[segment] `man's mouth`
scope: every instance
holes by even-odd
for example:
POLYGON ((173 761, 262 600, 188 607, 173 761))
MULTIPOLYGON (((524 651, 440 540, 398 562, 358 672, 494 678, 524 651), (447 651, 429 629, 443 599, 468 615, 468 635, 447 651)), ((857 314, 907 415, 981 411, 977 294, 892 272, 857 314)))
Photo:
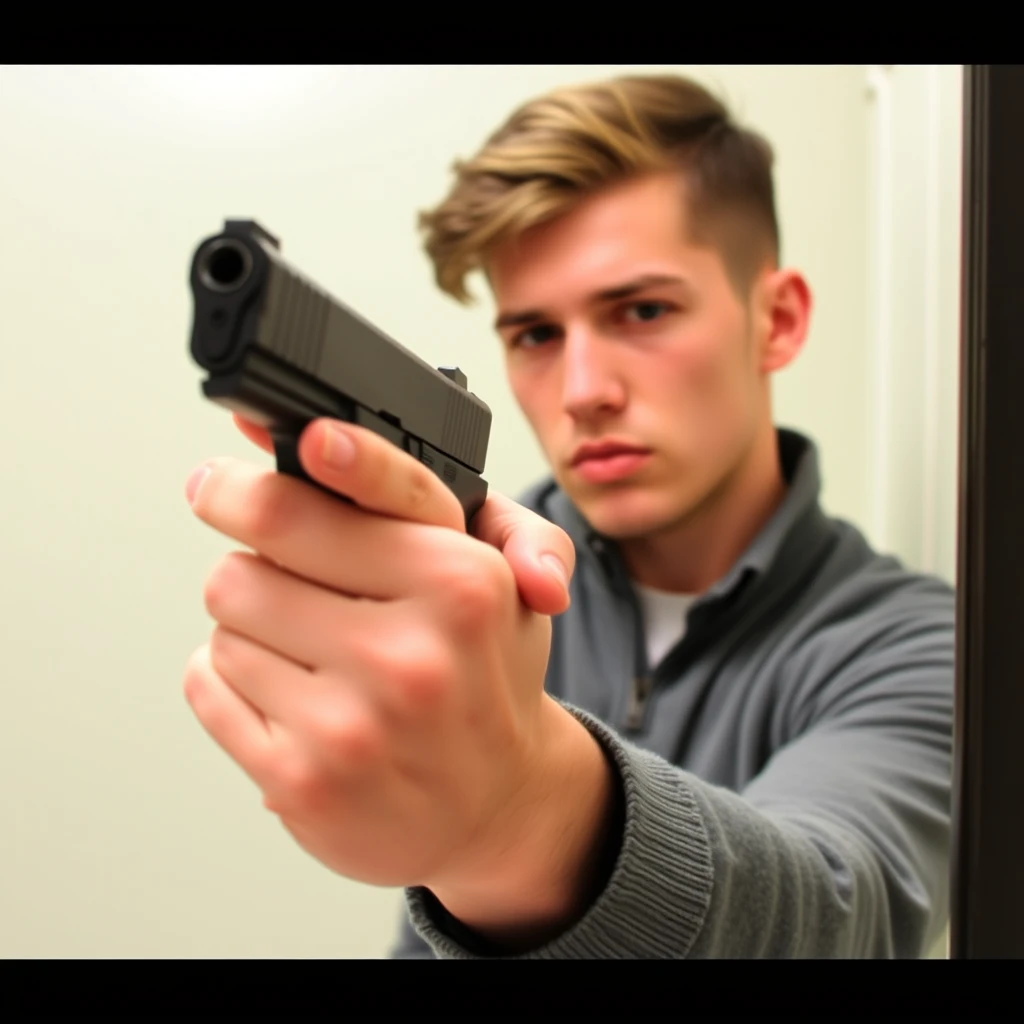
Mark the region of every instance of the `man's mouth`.
POLYGON ((578 447, 574 454, 571 465, 574 472, 589 483, 601 483, 624 479, 640 468, 649 458, 651 454, 650 450, 624 442, 608 441, 596 443, 586 443, 578 447))

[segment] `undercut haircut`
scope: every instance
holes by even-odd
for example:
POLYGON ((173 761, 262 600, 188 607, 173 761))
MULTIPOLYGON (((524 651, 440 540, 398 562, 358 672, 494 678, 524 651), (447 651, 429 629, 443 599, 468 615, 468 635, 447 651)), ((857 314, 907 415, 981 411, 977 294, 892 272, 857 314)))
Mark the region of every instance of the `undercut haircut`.
POLYGON ((454 162, 455 183, 438 207, 420 214, 419 224, 439 289, 465 305, 473 301, 465 282, 471 272, 484 268, 492 249, 533 227, 565 215, 582 200, 610 186, 648 174, 677 170, 681 177, 681 207, 692 243, 716 248, 738 297, 745 301, 756 274, 767 264, 780 261, 780 240, 774 198, 772 146, 759 134, 734 123, 725 104, 697 82, 674 75, 631 76, 554 90, 519 107, 471 159, 454 162))

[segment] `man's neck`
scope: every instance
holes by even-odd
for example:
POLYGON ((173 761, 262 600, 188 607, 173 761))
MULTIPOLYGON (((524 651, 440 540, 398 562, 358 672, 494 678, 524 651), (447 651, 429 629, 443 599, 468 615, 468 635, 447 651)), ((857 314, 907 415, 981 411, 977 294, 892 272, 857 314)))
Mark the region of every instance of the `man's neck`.
POLYGON ((776 433, 773 429, 761 431, 754 445, 741 462, 702 503, 682 520, 655 534, 622 542, 620 548, 631 577, 640 584, 664 591, 693 594, 703 593, 725 575, 771 517, 785 496, 786 488, 779 457, 776 433))

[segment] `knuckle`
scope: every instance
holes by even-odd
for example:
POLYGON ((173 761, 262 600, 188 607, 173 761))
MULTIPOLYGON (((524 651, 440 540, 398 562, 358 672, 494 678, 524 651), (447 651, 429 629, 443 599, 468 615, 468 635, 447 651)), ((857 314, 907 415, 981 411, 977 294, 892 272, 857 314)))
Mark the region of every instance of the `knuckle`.
POLYGON ((457 628, 475 631, 499 618, 508 607, 510 580, 514 589, 514 579, 503 556, 492 548, 483 546, 469 556, 451 559, 438 580, 440 595, 445 604, 449 621, 457 628))
MULTIPOLYGON (((350 642, 349 653, 380 683, 377 692, 380 711, 403 720, 436 706, 443 700, 452 679, 453 656, 444 643, 435 626, 407 625, 380 633, 372 632, 350 642)), ((346 742, 352 738, 351 733, 356 727, 352 719, 346 719, 341 725, 341 732, 346 742)), ((379 723, 370 723, 370 734, 383 743, 383 737, 372 730, 383 728, 379 723)))
POLYGON ((314 811, 323 803, 327 789, 327 781, 324 773, 305 757, 293 752, 290 756, 280 758, 273 773, 273 785, 266 795, 267 801, 277 813, 294 813, 307 814, 314 811))
POLYGON ((259 479, 254 483, 243 513, 243 530, 257 545, 275 540, 286 535, 295 528, 298 517, 297 507, 291 487, 281 485, 289 483, 271 475, 259 479))
POLYGON ((207 612, 215 619, 220 619, 224 615, 239 591, 242 575, 248 568, 246 559, 239 552, 233 552, 222 557, 215 565, 208 576, 203 591, 204 602, 207 612))
POLYGON ((437 491, 437 481, 433 474, 424 466, 420 463, 414 463, 409 467, 405 488, 405 502, 408 508, 414 515, 420 512, 423 508, 428 507, 437 491))
POLYGON ((419 636, 408 634, 389 646, 384 670, 402 712, 416 716, 435 710, 444 703, 453 679, 453 659, 438 637, 419 636))
POLYGON ((341 770, 362 767, 377 760, 384 746, 379 732, 370 715, 353 710, 350 706, 339 705, 324 710, 318 718, 317 729, 320 741, 328 752, 331 763, 341 770))
POLYGON ((356 453, 355 460, 343 473, 347 485, 355 488, 354 498, 388 489, 394 473, 395 445, 378 434, 369 427, 356 427, 346 431, 347 435, 354 444, 356 453))
POLYGON ((379 458, 365 460, 361 488, 379 500, 383 500, 390 510, 414 521, 433 523, 438 520, 438 507, 448 490, 430 469, 406 453, 399 453, 391 443, 381 441, 387 448, 379 458))
POLYGON ((209 645, 209 656, 210 662, 215 671, 223 677, 229 679, 246 675, 250 667, 247 663, 248 649, 236 642, 236 638, 228 634, 222 627, 218 626, 213 631, 209 645))

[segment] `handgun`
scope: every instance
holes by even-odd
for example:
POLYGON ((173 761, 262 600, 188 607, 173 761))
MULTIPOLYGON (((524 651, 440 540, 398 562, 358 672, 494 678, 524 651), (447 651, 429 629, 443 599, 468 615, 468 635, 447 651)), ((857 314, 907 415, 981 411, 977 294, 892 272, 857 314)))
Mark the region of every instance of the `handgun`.
POLYGON ((467 527, 487 496, 487 484, 483 477, 492 413, 484 402, 468 391, 466 375, 457 367, 432 367, 283 259, 279 239, 251 220, 225 220, 223 232, 200 241, 192 256, 189 279, 194 304, 190 348, 193 360, 209 374, 200 386, 206 398, 267 429, 273 441, 278 472, 293 476, 346 501, 350 500, 311 479, 300 463, 297 446, 304 427, 315 418, 327 417, 360 425, 382 436, 427 466, 452 490, 464 510, 467 527))

